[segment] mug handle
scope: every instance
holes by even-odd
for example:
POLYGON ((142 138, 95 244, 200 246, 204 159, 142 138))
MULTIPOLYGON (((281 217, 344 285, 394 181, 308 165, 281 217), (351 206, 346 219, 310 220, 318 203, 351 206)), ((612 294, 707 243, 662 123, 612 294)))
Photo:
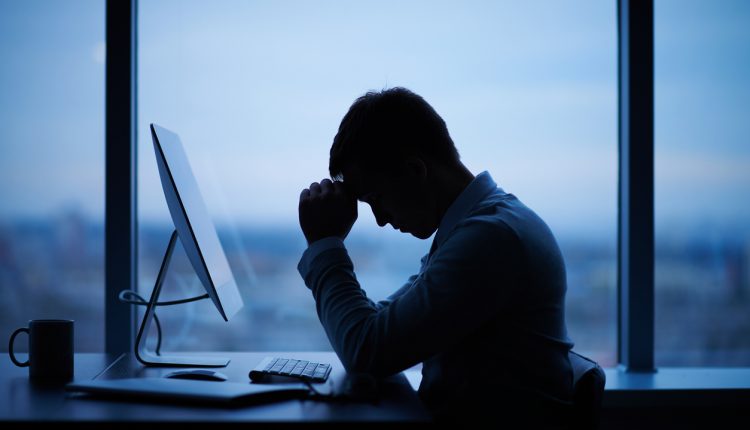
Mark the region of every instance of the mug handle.
POLYGON ((24 362, 20 362, 15 358, 13 350, 14 340, 17 335, 22 332, 29 334, 29 328, 19 328, 13 332, 10 338, 9 344, 9 348, 8 352, 11 360, 16 366, 23 367, 27 367, 30 365, 30 361, 28 360, 24 362))

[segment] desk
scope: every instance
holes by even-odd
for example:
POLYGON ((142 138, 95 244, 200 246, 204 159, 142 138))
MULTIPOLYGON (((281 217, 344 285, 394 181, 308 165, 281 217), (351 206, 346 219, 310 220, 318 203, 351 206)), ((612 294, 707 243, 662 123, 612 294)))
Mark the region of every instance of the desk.
MULTIPOLYGON (((96 399, 65 392, 63 387, 44 387, 31 384, 28 379, 28 369, 15 367, 8 358, 0 359, 0 421, 33 422, 43 421, 134 422, 186 423, 199 421, 206 422, 232 422, 273 421, 296 422, 359 421, 406 421, 425 422, 431 419, 404 375, 398 374, 386 379, 382 384, 380 400, 374 403, 301 401, 293 400, 269 404, 230 408, 172 404, 96 399)), ((228 367, 219 369, 228 376, 229 381, 249 383, 248 372, 264 357, 269 355, 299 358, 332 364, 331 380, 336 383, 346 376, 343 367, 335 354, 331 352, 271 352, 267 353, 226 353, 218 354, 232 359, 228 367)), ((79 381, 93 379, 114 362, 116 368, 125 369, 123 376, 161 376, 175 368, 144 368, 130 354, 116 357, 101 353, 81 353, 75 355, 75 379, 79 381)))

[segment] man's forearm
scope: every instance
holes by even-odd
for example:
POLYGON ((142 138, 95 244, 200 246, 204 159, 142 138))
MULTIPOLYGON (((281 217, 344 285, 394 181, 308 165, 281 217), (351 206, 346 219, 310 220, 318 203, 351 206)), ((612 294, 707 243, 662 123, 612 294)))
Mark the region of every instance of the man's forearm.
POLYGON ((377 312, 377 307, 366 295, 359 285, 354 274, 352 263, 343 247, 328 248, 315 256, 309 262, 304 259, 310 255, 305 255, 300 263, 300 272, 305 280, 306 285, 311 289, 316 302, 316 308, 321 322, 335 351, 348 371, 363 372, 378 374, 383 370, 378 369, 373 359, 372 348, 375 341, 372 328, 377 312))

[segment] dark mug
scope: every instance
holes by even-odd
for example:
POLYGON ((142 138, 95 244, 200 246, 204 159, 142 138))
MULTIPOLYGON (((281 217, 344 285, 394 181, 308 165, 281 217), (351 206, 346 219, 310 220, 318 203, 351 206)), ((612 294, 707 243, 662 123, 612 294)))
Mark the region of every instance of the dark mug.
POLYGON ((11 335, 8 349, 10 358, 14 364, 20 367, 29 367, 29 376, 32 381, 39 382, 64 382, 69 381, 73 378, 74 370, 74 320, 30 320, 27 328, 19 328, 11 335), (27 333, 29 337, 28 360, 24 362, 17 361, 13 350, 15 337, 22 332, 27 333))

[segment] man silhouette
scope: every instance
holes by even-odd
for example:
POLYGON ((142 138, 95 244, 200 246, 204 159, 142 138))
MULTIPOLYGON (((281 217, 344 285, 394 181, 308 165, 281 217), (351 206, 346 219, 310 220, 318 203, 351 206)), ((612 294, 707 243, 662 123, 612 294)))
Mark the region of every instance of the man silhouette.
POLYGON ((357 99, 342 120, 330 152, 329 170, 334 181, 325 179, 301 191, 298 220, 309 245, 297 268, 315 298, 318 315, 331 343, 347 371, 384 377, 423 362, 419 395, 436 417, 449 419, 484 418, 529 423, 563 423, 572 398, 572 372, 567 352, 573 347, 566 333, 564 310, 566 283, 564 261, 551 231, 541 219, 513 195, 500 190, 487 171, 475 176, 463 165, 443 120, 424 99, 403 87, 369 93, 357 99), (436 233, 429 253, 421 261, 421 270, 387 299, 376 304, 366 297, 358 282, 343 242, 357 218, 357 200, 368 203, 380 227, 391 224, 394 228, 424 240, 436 233))

